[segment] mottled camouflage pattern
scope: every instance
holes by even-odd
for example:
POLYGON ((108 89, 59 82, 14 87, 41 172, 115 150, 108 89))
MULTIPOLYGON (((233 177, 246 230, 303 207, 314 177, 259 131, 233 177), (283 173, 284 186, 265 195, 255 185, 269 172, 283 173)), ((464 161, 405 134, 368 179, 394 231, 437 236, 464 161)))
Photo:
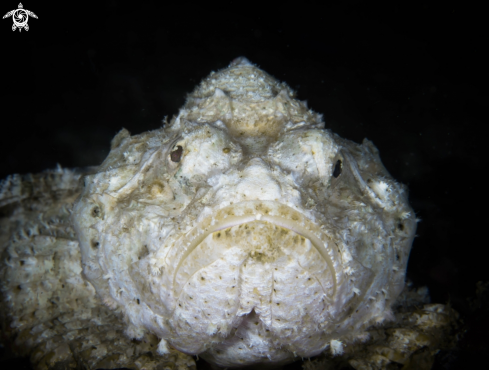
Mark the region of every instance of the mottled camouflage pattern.
POLYGON ((191 355, 199 355, 217 367, 271 366, 320 355, 314 362, 304 362, 304 368, 335 368, 348 363, 356 369, 387 369, 392 362, 411 368, 428 368, 437 350, 449 344, 449 331, 456 314, 444 305, 429 305, 426 293, 404 290, 405 272, 416 223, 404 186, 394 181, 382 165, 376 147, 366 139, 360 146, 323 129, 322 117, 294 98, 294 91, 240 57, 228 68, 210 75, 189 96, 179 115, 161 129, 133 136, 123 129, 114 139, 109 157, 98 167, 81 172, 60 169, 36 175, 12 176, 2 182, 0 192, 2 325, 4 337, 18 354, 29 355, 37 368, 104 368, 131 367, 139 369, 186 368, 196 366, 191 355))

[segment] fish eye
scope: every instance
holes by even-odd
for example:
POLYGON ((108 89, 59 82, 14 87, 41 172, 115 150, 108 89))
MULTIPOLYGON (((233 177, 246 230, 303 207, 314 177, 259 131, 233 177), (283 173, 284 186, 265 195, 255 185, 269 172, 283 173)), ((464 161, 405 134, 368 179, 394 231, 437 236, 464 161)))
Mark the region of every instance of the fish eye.
POLYGON ((342 161, 338 159, 335 164, 334 167, 333 172, 333 176, 334 178, 338 178, 341 174, 342 170, 342 161))
POLYGON ((179 145, 175 147, 174 148, 170 154, 170 158, 172 162, 180 162, 182 156, 183 150, 182 146, 179 145))

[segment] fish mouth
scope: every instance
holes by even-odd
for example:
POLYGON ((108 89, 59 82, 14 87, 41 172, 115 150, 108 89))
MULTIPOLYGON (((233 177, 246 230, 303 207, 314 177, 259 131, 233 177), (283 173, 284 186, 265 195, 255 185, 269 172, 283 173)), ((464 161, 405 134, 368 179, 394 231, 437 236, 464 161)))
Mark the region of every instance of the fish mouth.
MULTIPOLYGON (((287 230, 308 240, 324 261, 330 273, 332 286, 327 298, 334 299, 337 293, 339 276, 337 276, 340 262, 339 249, 333 239, 324 232, 319 225, 302 213, 286 205, 273 201, 247 201, 231 205, 220 209, 196 224, 184 237, 177 240, 168 256, 173 263, 172 282, 173 296, 178 299, 188 279, 180 278, 182 265, 188 258, 209 236, 222 230, 227 230, 244 224, 249 225, 257 223, 269 225, 287 230)), ((193 268, 194 272, 198 270, 199 266, 193 268)))

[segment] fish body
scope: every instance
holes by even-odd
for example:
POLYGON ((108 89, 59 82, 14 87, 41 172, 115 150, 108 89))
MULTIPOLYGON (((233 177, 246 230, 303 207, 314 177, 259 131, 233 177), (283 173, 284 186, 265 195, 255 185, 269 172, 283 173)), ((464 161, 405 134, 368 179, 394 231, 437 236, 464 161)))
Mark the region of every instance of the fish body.
POLYGON ((38 367, 49 368, 60 362, 85 362, 89 368, 132 366, 149 368, 158 362, 147 353, 180 367, 192 366, 194 354, 219 367, 276 366, 327 352, 336 357, 370 338, 369 329, 395 320, 393 306, 404 288, 407 263, 416 228, 416 219, 408 200, 406 187, 393 179, 381 163, 377 149, 368 139, 357 145, 325 129, 321 116, 296 99, 294 91, 243 58, 237 58, 229 67, 208 76, 190 95, 178 115, 160 129, 133 136, 124 129, 113 139, 109 155, 101 165, 81 173, 64 169, 29 177, 12 176, 3 182, 1 199, 9 217, 2 218, 2 299, 9 312, 5 319, 18 335, 16 343, 20 350, 36 349, 38 367))

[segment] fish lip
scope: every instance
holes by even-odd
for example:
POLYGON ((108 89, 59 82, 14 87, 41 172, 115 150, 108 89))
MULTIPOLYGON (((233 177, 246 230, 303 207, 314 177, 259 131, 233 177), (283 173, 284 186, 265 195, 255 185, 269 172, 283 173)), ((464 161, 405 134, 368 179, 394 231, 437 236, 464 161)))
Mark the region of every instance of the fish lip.
POLYGON ((288 205, 275 201, 254 200, 237 203, 215 210, 208 216, 198 222, 182 237, 175 241, 172 252, 166 257, 179 262, 171 264, 173 268, 171 281, 173 296, 176 301, 184 288, 177 289, 176 278, 181 265, 186 259, 202 242, 209 235, 217 231, 243 224, 256 221, 265 221, 290 230, 308 239, 320 254, 328 265, 333 281, 333 293, 327 298, 334 299, 338 289, 339 273, 338 264, 340 264, 340 251, 333 239, 329 236, 309 217, 288 205))

